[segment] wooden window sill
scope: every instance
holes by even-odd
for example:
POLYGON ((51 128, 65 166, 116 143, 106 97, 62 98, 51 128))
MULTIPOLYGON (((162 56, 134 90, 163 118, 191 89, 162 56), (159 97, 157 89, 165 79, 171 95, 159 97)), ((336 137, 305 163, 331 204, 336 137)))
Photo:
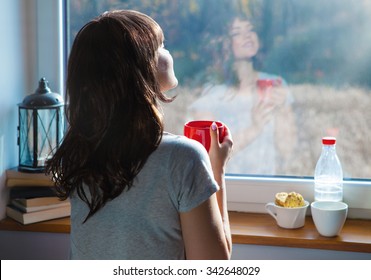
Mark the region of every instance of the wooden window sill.
POLYGON ((319 235, 315 227, 311 216, 307 216, 304 227, 297 229, 286 229, 280 228, 272 217, 267 214, 256 214, 250 213, 230 212, 231 229, 233 238, 233 243, 240 244, 247 244, 273 246, 294 247, 298 248, 319 249, 370 253, 371 253, 371 220, 351 219, 347 219, 343 228, 339 236, 330 238, 319 235))
MULTIPOLYGON (((348 219, 340 235, 332 238, 321 237, 316 230, 311 217, 308 216, 304 227, 299 229, 284 229, 277 226, 273 218, 266 214, 261 214, 234 212, 230 212, 230 219, 233 242, 235 244, 243 244, 273 246, 292 247, 300 248, 332 250, 358 252, 371 253, 371 220, 348 219)), ((66 218, 42 222, 29 225, 22 225, 9 218, 0 221, 0 230, 41 232, 60 233, 70 233, 70 219, 66 218)))

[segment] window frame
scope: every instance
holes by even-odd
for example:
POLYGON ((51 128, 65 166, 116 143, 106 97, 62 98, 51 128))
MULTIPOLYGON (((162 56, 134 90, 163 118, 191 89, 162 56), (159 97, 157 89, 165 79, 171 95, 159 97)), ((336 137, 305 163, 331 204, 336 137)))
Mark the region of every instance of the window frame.
MULTIPOLYGON (((278 192, 289 192, 293 191, 301 193, 308 202, 314 201, 314 177, 291 177, 287 176, 283 177, 277 176, 268 177, 264 176, 238 176, 226 175, 226 183, 228 199, 228 209, 234 211, 261 213, 266 213, 265 208, 266 203, 274 201, 275 194, 278 192)), ((371 219, 371 180, 344 179, 343 184, 343 192, 344 194, 343 201, 347 203, 349 207, 348 217, 352 218, 371 219)))
POLYGON ((36 53, 37 59, 36 64, 37 66, 36 71, 38 74, 38 78, 46 77, 51 88, 56 92, 64 96, 64 82, 67 57, 67 43, 66 30, 65 26, 67 1, 63 0, 50 1, 46 0, 35 0, 36 16, 36 53))
MULTIPOLYGON (((278 192, 287 191, 285 192, 295 191, 301 193, 307 201, 312 202, 314 199, 314 182, 313 177, 266 176, 231 175, 226 174, 226 183, 228 199, 228 209, 232 211, 250 212, 257 213, 266 213, 265 208, 265 204, 274 200, 274 195, 278 192)), ((37 0, 37 15, 45 15, 46 11, 50 16, 46 17, 38 27, 39 34, 44 34, 44 37, 38 36, 38 59, 39 65, 51 65, 50 57, 43 55, 43 51, 47 48, 50 49, 50 45, 58 47, 57 57, 54 57, 53 63, 58 69, 54 74, 53 80, 59 81, 59 88, 60 92, 64 92, 63 84, 65 80, 68 40, 67 0, 59 0, 55 1, 43 0, 37 0), (47 44, 41 39, 56 32, 59 36, 51 36, 47 44), (58 26, 55 25, 56 17, 58 20, 58 26)), ((371 180, 363 179, 345 179, 343 184, 344 190, 344 200, 349 206, 349 212, 348 217, 353 218, 371 219, 371 180)))

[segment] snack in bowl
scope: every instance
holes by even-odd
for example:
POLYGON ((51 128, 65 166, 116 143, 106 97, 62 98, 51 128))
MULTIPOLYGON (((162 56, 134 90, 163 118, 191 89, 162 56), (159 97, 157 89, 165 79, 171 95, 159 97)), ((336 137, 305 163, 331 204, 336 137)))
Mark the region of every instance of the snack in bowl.
POLYGON ((294 192, 287 193, 285 192, 281 192, 275 194, 275 202, 271 202, 267 203, 265 207, 267 211, 276 221, 278 225, 283 228, 289 229, 293 229, 303 227, 305 223, 305 217, 309 202, 304 200, 303 196, 301 194, 294 192))
POLYGON ((290 208, 301 207, 305 205, 305 202, 303 197, 301 194, 294 192, 287 193, 285 192, 280 192, 275 195, 275 201, 276 205, 283 207, 290 208))

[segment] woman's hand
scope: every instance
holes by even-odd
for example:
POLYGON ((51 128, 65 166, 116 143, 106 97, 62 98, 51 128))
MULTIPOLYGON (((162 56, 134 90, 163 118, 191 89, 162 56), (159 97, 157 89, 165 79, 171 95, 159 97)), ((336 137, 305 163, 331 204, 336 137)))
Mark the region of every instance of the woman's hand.
POLYGON ((222 143, 219 143, 219 131, 215 122, 210 127, 211 144, 210 146, 209 155, 212 167, 214 174, 214 176, 218 174, 225 174, 225 167, 230 157, 232 151, 233 143, 232 137, 230 132, 227 126, 225 126, 225 135, 223 139, 222 143))
POLYGON ((251 113, 251 121, 252 119, 251 129, 255 130, 260 133, 260 131, 264 128, 265 124, 269 122, 272 119, 275 107, 274 105, 273 105, 265 99, 262 99, 258 101, 258 103, 253 106, 251 113))
POLYGON ((268 90, 270 91, 269 96, 268 100, 267 100, 270 104, 276 108, 284 105, 287 97, 287 88, 286 86, 278 85, 279 86, 274 86, 268 90))
POLYGON ((256 131, 261 131, 267 122, 268 122, 272 119, 274 115, 276 110, 284 105, 287 97, 287 87, 280 85, 276 85, 265 89, 264 93, 261 98, 259 98, 258 102, 253 106, 251 114, 252 122, 252 128, 258 130, 256 131))

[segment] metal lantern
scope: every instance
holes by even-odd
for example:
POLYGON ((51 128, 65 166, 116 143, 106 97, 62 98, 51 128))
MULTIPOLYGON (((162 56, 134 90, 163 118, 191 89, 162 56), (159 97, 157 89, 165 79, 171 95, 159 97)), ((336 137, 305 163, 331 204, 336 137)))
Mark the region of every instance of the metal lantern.
POLYGON ((19 110, 18 142, 19 150, 19 163, 18 170, 25 172, 44 172, 45 168, 45 161, 50 158, 55 150, 59 146, 64 134, 64 104, 62 96, 57 93, 52 93, 45 78, 42 78, 39 82, 39 86, 34 94, 25 97, 22 103, 18 104, 19 110))

